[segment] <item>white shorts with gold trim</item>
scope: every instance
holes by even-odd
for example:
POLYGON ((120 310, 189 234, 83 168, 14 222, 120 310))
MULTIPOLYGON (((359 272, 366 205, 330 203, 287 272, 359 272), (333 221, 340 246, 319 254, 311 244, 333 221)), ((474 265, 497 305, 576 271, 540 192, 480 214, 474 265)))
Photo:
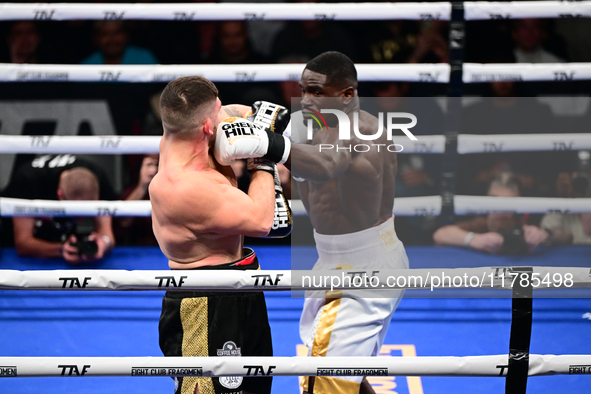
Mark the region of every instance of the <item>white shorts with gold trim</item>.
MULTIPOLYGON (((300 335, 303 342, 308 348, 308 356, 376 356, 380 350, 390 323, 391 318, 403 295, 404 290, 389 290, 385 293, 374 291, 353 290, 340 292, 311 291, 306 293, 306 298, 300 322, 300 335)), ((380 225, 358 232, 341 235, 324 235, 314 232, 319 258, 313 269, 317 270, 360 269, 409 269, 409 263, 403 244, 397 237, 394 228, 394 218, 390 219, 380 225)), ((314 393, 320 394, 337 393, 359 393, 359 387, 362 377, 315 377, 314 393)), ((304 390, 308 390, 308 379, 304 379, 304 390)))

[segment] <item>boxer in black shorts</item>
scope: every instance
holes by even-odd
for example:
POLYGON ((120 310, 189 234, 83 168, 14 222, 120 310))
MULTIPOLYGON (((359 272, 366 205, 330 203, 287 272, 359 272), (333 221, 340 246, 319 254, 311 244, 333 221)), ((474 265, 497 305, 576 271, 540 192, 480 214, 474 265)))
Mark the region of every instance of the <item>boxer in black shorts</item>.
MULTIPOLYGON (((267 314, 265 300, 262 292, 188 292, 168 291, 164 296, 159 328, 161 350, 165 356, 203 357, 208 356, 273 356, 271 334, 267 314)), ((239 393, 243 391, 255 393, 270 393, 272 378, 246 377, 223 377, 219 378, 197 377, 177 378, 176 394, 184 393, 184 387, 189 386, 190 393, 198 383, 201 393, 239 393)), ((257 258, 252 249, 244 248, 244 259, 235 262, 205 268, 219 270, 233 269, 242 270, 257 270, 259 266, 257 258)))
MULTIPOLYGON (((274 225, 277 187, 274 178, 274 162, 264 160, 262 149, 251 145, 258 133, 267 133, 265 126, 257 126, 258 119, 272 119, 269 129, 281 131, 275 123, 274 109, 234 105, 222 107, 216 86, 205 78, 195 76, 179 78, 169 83, 161 95, 160 104, 164 133, 160 143, 159 169, 149 186, 154 234, 162 251, 169 260, 169 267, 174 270, 201 269, 213 270, 226 269, 258 269, 258 262, 252 250, 243 248, 244 237, 279 236, 271 233, 279 230, 283 236, 289 234, 285 229, 274 225), (249 162, 251 181, 247 194, 238 189, 236 177, 231 167, 216 160, 216 135, 225 138, 226 130, 249 130, 247 137, 233 141, 232 147, 239 147, 238 152, 224 152, 223 158, 229 163, 238 158, 258 157, 249 162), (243 118, 251 114, 253 120, 243 118)), ((263 292, 220 293, 214 292, 181 293, 169 291, 165 294, 160 322, 160 346, 165 356, 272 356, 270 331, 263 292)), ((271 378, 222 377, 218 378, 185 377, 177 380, 176 394, 220 394, 224 393, 269 394, 271 390, 271 378)), ((279 143, 268 144, 269 155, 277 161, 286 156, 284 138, 268 131, 279 143)))

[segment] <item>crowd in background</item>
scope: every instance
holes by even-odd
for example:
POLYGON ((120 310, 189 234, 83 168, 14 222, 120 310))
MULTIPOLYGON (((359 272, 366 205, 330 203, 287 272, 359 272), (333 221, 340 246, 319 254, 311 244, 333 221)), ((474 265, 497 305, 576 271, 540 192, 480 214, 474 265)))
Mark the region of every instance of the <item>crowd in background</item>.
MULTIPOLYGON (((336 50, 346 54, 356 63, 448 63, 448 23, 440 21, 219 21, 134 21, 13 21, 0 23, 0 63, 106 64, 221 64, 304 63, 322 52, 336 50)), ((589 156, 578 152, 534 152, 513 154, 462 155, 458 160, 457 194, 486 195, 504 188, 512 195, 554 197, 591 197, 589 156)), ((534 63, 591 62, 591 19, 534 19, 467 22, 465 61, 489 63, 534 63)), ((586 82, 537 83, 509 82, 464 85, 464 95, 489 97, 464 110, 461 133, 480 134, 503 134, 589 132, 584 126, 573 131, 561 128, 563 123, 549 107, 538 100, 516 98, 543 95, 589 95, 591 85, 586 82), (524 113, 537 114, 523 125, 512 121, 524 113), (481 122, 488 115, 493 121, 481 122)), ((398 236, 407 244, 452 244, 497 253, 495 236, 482 236, 494 231, 500 219, 504 224, 503 231, 521 230, 530 240, 523 250, 530 251, 540 244, 591 244, 591 218, 587 215, 527 215, 509 220, 497 217, 465 218, 455 226, 440 227, 435 217, 396 218, 398 236)), ((0 100, 29 99, 103 99, 108 101, 118 135, 158 135, 162 133, 157 101, 163 84, 102 84, 96 83, 62 84, 58 90, 53 83, 6 83, 0 93, 0 100)), ((399 171, 396 183, 397 198, 440 194, 441 157, 437 155, 399 155, 399 171)), ((257 100, 268 100, 290 107, 292 98, 301 95, 297 80, 274 83, 217 83, 223 103, 250 104, 257 100)), ((118 190, 120 199, 140 200, 148 198, 147 186, 157 170, 157 156, 131 156, 125 158, 124 190, 118 190)), ((402 98, 445 96, 446 84, 388 82, 362 83, 359 88, 359 96, 402 98)), ((444 112, 434 101, 399 100, 386 109, 429 113, 428 120, 412 132, 418 135, 442 134, 444 130, 444 112)), ((124 219, 114 221, 114 234, 118 244, 155 245, 149 219, 124 219)), ((240 186, 246 190, 249 176, 240 162, 234 170, 241 176, 240 186)), ((283 168, 284 189, 293 191, 292 198, 297 198, 297 189, 292 187, 283 168)), ((581 117, 581 125, 591 118, 588 109, 581 117)))

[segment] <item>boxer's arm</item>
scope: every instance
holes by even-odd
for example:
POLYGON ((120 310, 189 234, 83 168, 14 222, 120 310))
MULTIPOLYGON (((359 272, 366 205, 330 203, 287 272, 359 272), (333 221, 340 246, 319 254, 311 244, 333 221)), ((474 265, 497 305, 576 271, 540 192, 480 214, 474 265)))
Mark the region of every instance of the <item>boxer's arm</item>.
POLYGON ((50 242, 36 238, 33 235, 35 223, 35 218, 31 217, 13 217, 14 242, 16 251, 21 256, 26 256, 43 258, 54 257, 61 257, 61 252, 62 243, 58 242, 50 242))
POLYGON ((229 118, 234 117, 242 118, 250 114, 252 111, 251 107, 237 104, 222 106, 219 113, 218 118, 218 123, 225 119, 229 118))
POLYGON ((334 178, 345 172, 351 164, 352 156, 349 147, 343 146, 343 141, 339 141, 338 136, 338 132, 334 130, 331 137, 313 145, 301 144, 292 144, 290 157, 284 165, 290 170, 294 176, 304 178, 305 180, 322 183, 334 178))
POLYGON ((273 176, 265 171, 254 171, 251 176, 251 182, 247 194, 228 184, 220 183, 216 180, 207 179, 187 185, 187 190, 179 190, 179 197, 178 214, 191 230, 197 233, 212 233, 230 235, 242 235, 254 237, 260 237, 268 234, 273 224, 275 204, 275 194, 273 176))

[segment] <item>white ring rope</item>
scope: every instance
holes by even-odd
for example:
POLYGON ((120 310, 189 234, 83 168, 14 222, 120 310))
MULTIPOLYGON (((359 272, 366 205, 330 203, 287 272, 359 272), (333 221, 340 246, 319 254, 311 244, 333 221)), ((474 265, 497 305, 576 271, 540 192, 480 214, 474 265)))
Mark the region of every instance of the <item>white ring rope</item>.
MULTIPOLYGON (((104 81, 115 82, 167 82, 182 76, 199 75, 216 82, 259 82, 299 80, 305 64, 196 65, 67 65, 45 64, 16 64, 0 63, 0 82, 97 82, 104 81)), ((536 64, 527 63, 509 64, 489 64, 463 63, 463 83, 482 83, 498 81, 567 81, 591 79, 591 63, 558 63, 536 64)), ((450 64, 356 64, 359 81, 396 81, 442 83, 449 83, 450 64)))
MULTIPOLYGON (((40 136, 0 135, 0 153, 59 154, 143 154, 159 153, 160 136, 40 136)), ((520 151, 559 151, 566 150, 573 151, 591 149, 591 133, 558 133, 554 134, 504 134, 482 135, 459 134, 457 150, 459 154, 511 152, 520 151)), ((440 135, 419 136, 417 141, 404 140, 402 145, 404 149, 397 153, 404 154, 422 153, 435 154, 443 153, 445 149, 445 137, 440 135)))
MULTIPOLYGON (((267 290, 271 291, 328 290, 361 290, 428 289, 432 290, 446 288, 511 289, 515 283, 526 279, 521 276, 523 267, 516 269, 509 267, 481 267, 475 268, 423 269, 311 270, 268 270, 248 271, 230 270, 222 272, 218 270, 184 270, 180 271, 168 270, 36 270, 32 271, 0 270, 0 290, 74 290, 86 291, 109 290, 167 290, 190 291, 256 291, 267 290)), ((534 290, 546 289, 591 287, 590 268, 572 267, 531 267, 533 271, 531 279, 527 279, 527 284, 531 283, 534 290)))
MULTIPOLYGON (((0 216, 9 217, 49 216, 58 217, 95 216, 106 215, 120 217, 132 216, 137 217, 151 217, 151 208, 150 201, 124 201, 120 200, 112 201, 101 200, 93 201, 68 201, 46 200, 30 200, 0 197, 0 216)), ((393 213, 399 216, 414 216, 439 215, 441 210, 441 196, 425 196, 421 197, 397 198, 393 213)), ((307 216, 305 209, 300 200, 292 200, 290 204, 293 216, 307 216)))
POLYGON ((118 136, 114 135, 104 136, 33 136, 9 135, 0 135, 0 154, 15 153, 20 153, 41 154, 45 153, 56 154, 155 154, 159 153, 160 136, 118 136))
MULTIPOLYGON (((203 376, 207 377, 224 376, 416 376, 459 376, 506 377, 509 355, 500 355, 456 357, 445 356, 441 357, 0 357, 0 368, 6 371, 6 377, 75 376, 203 376)), ((540 355, 530 354, 528 376, 567 374, 587 374, 591 364, 591 355, 540 355)))
MULTIPOLYGON (((421 20, 450 20, 451 2, 437 3, 313 3, 301 4, 279 3, 242 3, 198 4, 177 3, 169 4, 90 4, 82 3, 56 4, 46 3, 30 4, 8 3, 0 4, 0 20, 111 20, 144 19, 185 21, 208 20, 373 20, 396 19, 421 20)), ((531 1, 529 2, 464 2, 465 20, 515 19, 520 18, 572 18, 591 17, 591 1, 531 1)))
MULTIPOLYGON (((144 154, 159 153, 160 136, 58 136, 33 136, 11 135, 0 135, 0 154, 6 154, 10 153, 51 154, 144 154)), ((417 141, 405 140, 403 145, 404 149, 399 153, 403 154, 422 153, 443 153, 445 148, 445 137, 441 135, 419 136, 417 141)), ((499 138, 505 137, 501 135, 499 138)))
POLYGON ((454 213, 457 215, 475 215, 493 212, 522 213, 540 214, 549 212, 554 213, 582 213, 591 212, 591 198, 555 198, 533 197, 502 197, 480 196, 468 196, 456 195, 454 198, 454 213))
POLYGON ((482 83, 502 81, 560 81, 587 80, 591 79, 591 63, 555 63, 537 64, 527 63, 505 64, 487 63, 489 64, 469 63, 464 63, 463 70, 463 83, 482 83))
MULTIPOLYGON (((109 201, 103 200, 87 201, 29 200, 1 197, 0 202, 0 217, 11 217, 51 216, 56 217, 95 216, 106 215, 116 217, 151 217, 151 208, 150 201, 125 201, 121 200, 109 201)), ((576 198, 508 197, 467 196, 455 195, 454 199, 455 215, 462 215, 486 214, 490 212, 539 213, 557 212, 562 213, 584 213, 591 212, 591 198, 576 198)), ((442 196, 421 196, 417 197, 397 197, 395 201, 393 212, 394 216, 438 216, 441 212, 442 196)), ((307 216, 305 209, 300 200, 289 200, 293 216, 307 216)))
MULTIPOLYGON (((457 148, 458 154, 511 152, 520 151, 573 151, 591 149, 591 133, 578 134, 574 133, 558 133, 554 134, 515 134, 493 135, 478 135, 464 134, 458 135, 458 143, 457 148)), ((422 136, 419 136, 419 142, 422 136)))
POLYGON ((396 19, 419 20, 431 19, 450 20, 451 4, 447 2, 423 3, 379 3, 254 3, 203 3, 199 4, 183 3, 159 4, 89 4, 85 3, 59 4, 43 3, 39 4, 24 4, 10 3, 0 4, 0 20, 81 20, 85 19, 96 20, 113 20, 142 19, 188 21, 207 20, 381 20, 396 19))
MULTIPOLYGON (((213 65, 69 65, 47 64, 22 64, 0 63, 0 82, 108 82, 167 82, 183 76, 198 75, 209 79, 214 82, 259 82, 299 80, 305 65, 301 64, 254 64, 232 65, 223 64, 213 65)), ((399 81, 449 83, 450 64, 356 64, 359 81, 399 81)))
POLYGON ((524 1, 502 2, 464 2, 465 16, 465 20, 517 19, 528 18, 572 18, 591 17, 591 1, 524 1))

